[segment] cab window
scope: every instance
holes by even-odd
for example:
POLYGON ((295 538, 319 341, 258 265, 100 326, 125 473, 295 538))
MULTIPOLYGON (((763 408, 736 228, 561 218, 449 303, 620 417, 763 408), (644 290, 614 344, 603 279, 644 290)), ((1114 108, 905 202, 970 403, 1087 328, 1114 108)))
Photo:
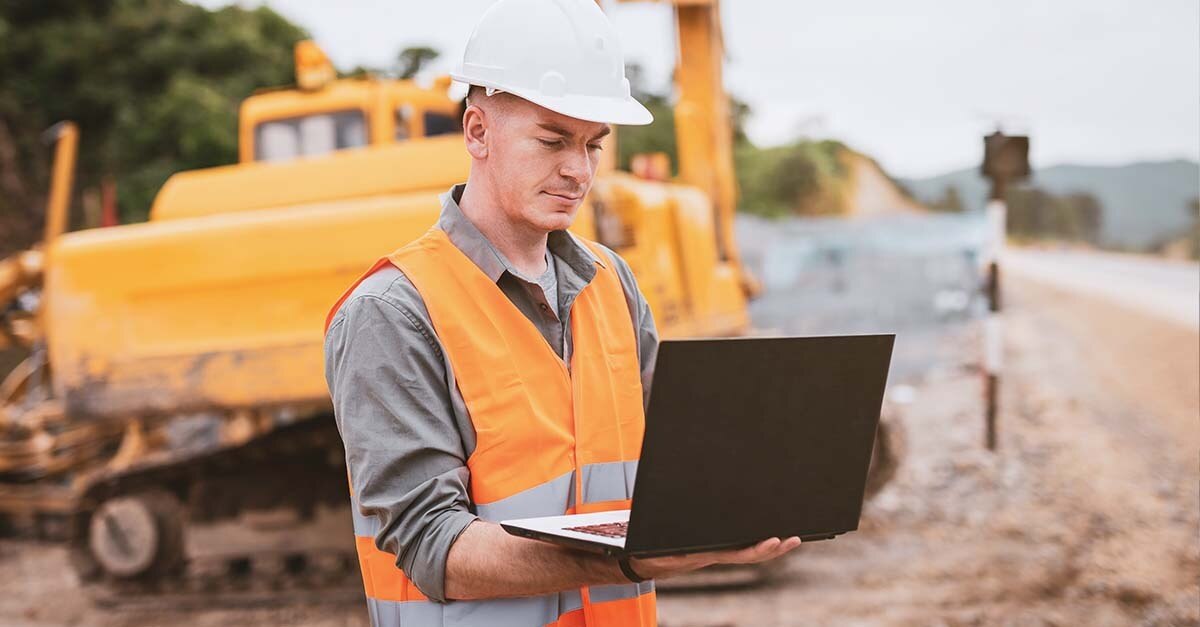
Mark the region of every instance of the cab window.
POLYGON ((461 118, 431 111, 426 111, 423 116, 425 135, 427 137, 461 132, 461 118))
POLYGON ((327 154, 333 151, 364 146, 368 143, 367 125, 364 113, 359 110, 348 110, 267 121, 259 124, 255 130, 255 161, 284 161, 301 157, 309 157, 327 154))

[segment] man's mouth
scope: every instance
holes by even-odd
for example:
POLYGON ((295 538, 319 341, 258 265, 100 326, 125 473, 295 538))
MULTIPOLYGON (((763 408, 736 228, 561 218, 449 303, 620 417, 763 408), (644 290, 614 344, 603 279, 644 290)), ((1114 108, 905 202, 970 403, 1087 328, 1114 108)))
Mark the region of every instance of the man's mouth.
POLYGON ((580 200, 583 195, 566 194, 544 191, 543 193, 557 198, 562 200, 571 202, 580 200))

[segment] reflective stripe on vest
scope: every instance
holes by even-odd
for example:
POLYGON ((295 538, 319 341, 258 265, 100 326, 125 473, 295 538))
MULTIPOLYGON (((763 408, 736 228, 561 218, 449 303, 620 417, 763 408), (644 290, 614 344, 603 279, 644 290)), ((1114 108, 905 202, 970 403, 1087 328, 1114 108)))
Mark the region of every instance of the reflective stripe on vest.
MULTIPOLYGON (((325 325, 361 280, 390 262, 401 270, 420 293, 451 366, 477 436, 476 448, 468 459, 471 499, 477 515, 487 521, 629 508, 644 426, 643 403, 635 333, 618 275, 609 263, 596 263, 596 275, 571 306, 573 348, 570 371, 535 327, 487 276, 437 228, 376 263, 333 306, 325 325)), ((429 602, 395 564, 395 556, 374 547, 379 520, 362 514, 352 495, 355 535, 372 625, 638 625, 655 626, 655 597, 652 583, 589 587, 536 597, 440 603, 429 602)), ((599 259, 608 259, 603 251, 585 241, 599 259)))

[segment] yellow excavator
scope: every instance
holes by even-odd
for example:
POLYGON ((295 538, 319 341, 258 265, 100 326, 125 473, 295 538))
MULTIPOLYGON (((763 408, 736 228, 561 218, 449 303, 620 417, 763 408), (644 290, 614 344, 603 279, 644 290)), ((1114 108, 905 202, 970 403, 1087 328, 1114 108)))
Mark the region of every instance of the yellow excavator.
MULTIPOLYGON (((437 218, 439 193, 465 179, 470 165, 461 140, 461 102, 448 96, 448 76, 427 84, 371 77, 339 79, 325 54, 311 41, 296 45, 296 86, 255 93, 240 105, 238 164, 175 174, 161 188, 144 223, 66 232, 78 131, 70 122, 51 129, 56 144, 44 239, 37 248, 0 262, 0 347, 18 347, 29 355, 0 384, 0 523, 18 532, 68 540, 78 577, 108 598, 214 586, 237 590, 356 576, 344 461, 322 372, 322 323, 331 303, 374 259, 421 235, 437 218)), ((748 330, 747 300, 757 289, 740 262, 732 230, 736 198, 728 105, 721 78, 722 45, 717 0, 673 0, 679 48, 675 118, 679 176, 669 181, 660 155, 638 157, 634 174, 604 163, 573 229, 618 251, 632 266, 664 337, 741 334, 748 330)))

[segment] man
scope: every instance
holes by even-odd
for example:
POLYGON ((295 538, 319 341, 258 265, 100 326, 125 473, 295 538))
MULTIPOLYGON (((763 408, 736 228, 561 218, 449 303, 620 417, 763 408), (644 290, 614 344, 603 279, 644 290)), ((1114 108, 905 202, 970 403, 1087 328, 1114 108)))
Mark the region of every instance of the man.
POLYGON ((443 194, 440 220, 425 236, 379 261, 336 303, 327 320, 326 374, 347 456, 359 553, 372 624, 501 625, 655 625, 653 579, 720 563, 750 563, 774 558, 796 548, 799 538, 773 538, 743 550, 620 562, 506 534, 497 523, 503 519, 628 508, 632 488, 628 480, 641 448, 644 403, 658 342, 653 320, 628 266, 614 252, 566 232, 593 181, 610 123, 646 124, 652 116, 630 96, 619 45, 607 19, 591 0, 500 0, 484 15, 472 35, 455 79, 471 84, 463 119, 464 139, 472 163, 467 182, 443 194))

